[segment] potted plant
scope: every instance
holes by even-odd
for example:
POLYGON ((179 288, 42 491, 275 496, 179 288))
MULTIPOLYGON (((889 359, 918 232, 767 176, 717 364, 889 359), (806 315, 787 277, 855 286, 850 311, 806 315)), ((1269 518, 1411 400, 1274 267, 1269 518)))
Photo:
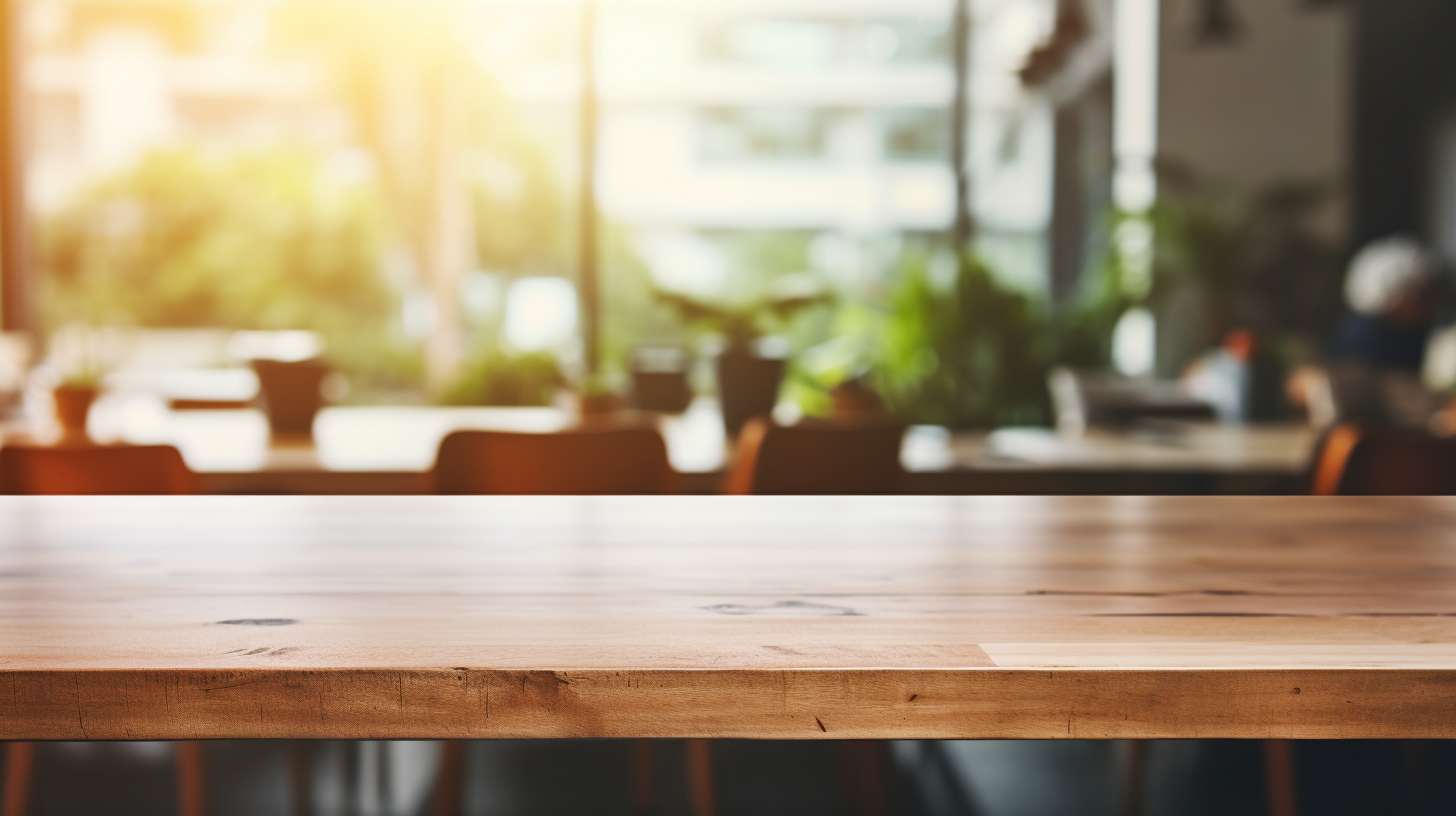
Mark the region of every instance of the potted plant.
POLYGON ((331 374, 331 368, 324 362, 318 359, 291 361, 252 358, 249 362, 259 381, 259 396, 272 433, 275 437, 307 439, 311 437, 315 418, 325 403, 323 392, 324 381, 331 374))
POLYGON ((720 404, 725 430, 734 437, 749 419, 773 411, 787 364, 785 358, 761 355, 757 342, 770 326, 783 324, 804 309, 829 302, 829 294, 811 277, 795 275, 782 277, 765 297, 734 304, 713 304, 676 292, 657 290, 657 297, 675 309, 683 321, 722 334, 726 343, 715 362, 720 404))
POLYGON ((114 367, 121 342, 113 331, 75 324, 62 330, 52 340, 50 358, 47 367, 57 378, 52 393, 56 417, 66 438, 81 438, 85 436, 90 409, 99 394, 102 378, 110 368, 114 367))
POLYGON ((95 368, 85 367, 66 375, 53 391, 53 397, 56 415, 65 437, 85 436, 90 409, 98 396, 101 377, 101 372, 95 368))

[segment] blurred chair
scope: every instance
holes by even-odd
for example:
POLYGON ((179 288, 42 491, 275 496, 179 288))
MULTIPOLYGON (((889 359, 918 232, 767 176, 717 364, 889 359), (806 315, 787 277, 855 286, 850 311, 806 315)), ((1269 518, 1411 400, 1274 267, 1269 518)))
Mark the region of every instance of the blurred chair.
MULTIPOLYGON (((193 477, 176 448, 169 446, 69 446, 7 445, 0 449, 0 493, 26 495, 151 495, 196 493, 193 477)), ((177 789, 178 811, 181 816, 202 816, 205 812, 202 748, 198 741, 177 742, 177 789)), ((28 810, 35 747, 30 743, 8 743, 4 795, 0 816, 24 816, 28 810)))
POLYGON ((436 494, 584 495, 639 495, 668 494, 678 492, 678 476, 669 463, 665 441, 656 429, 641 427, 572 429, 555 433, 523 433, 488 431, 459 431, 449 434, 441 443, 434 472, 436 494))
POLYGON ((1419 431, 1354 423, 1345 423, 1334 426, 1326 433, 1317 447, 1312 469, 1310 493, 1314 495, 1456 495, 1456 441, 1419 431))
MULTIPOLYGON (((455 431, 441 441, 434 473, 436 493, 460 495, 499 494, 522 495, 648 495, 678 493, 678 476, 669 463, 665 441, 656 429, 642 427, 578 428, 554 433, 523 433, 488 431, 455 431)), ((458 742, 446 743, 431 813, 435 816, 452 816, 459 812, 463 771, 463 745, 458 742)), ((650 742, 636 742, 631 751, 633 800, 638 813, 652 812, 652 751, 650 742)), ((691 772, 689 786, 695 793, 695 800, 703 798, 691 772)))
POLYGON ((879 495, 900 493, 903 471, 899 462, 904 426, 890 423, 777 425, 764 418, 756 418, 747 424, 740 435, 735 460, 728 476, 725 492, 736 495, 759 494, 796 495, 879 495))
POLYGON ((164 445, 67 445, 53 446, 8 444, 0 448, 0 493, 23 495, 163 495, 192 494, 196 492, 194 476, 175 447, 164 445))
MULTIPOLYGON (((899 462, 905 426, 882 420, 854 421, 781 426, 762 416, 749 421, 740 432, 735 458, 723 492, 735 495, 763 494, 786 495, 880 495, 901 493, 903 470, 899 462)), ((843 775, 842 798, 863 813, 885 813, 883 789, 887 756, 868 743, 847 748, 841 762, 853 770, 843 775)), ((714 768, 708 742, 695 740, 689 747, 691 778, 695 783, 693 816, 705 816, 713 812, 714 768)))
MULTIPOLYGON (((1353 422, 1347 422, 1330 427, 1317 446, 1311 469, 1310 494, 1318 496, 1351 496, 1456 495, 1456 439, 1443 438, 1421 431, 1353 422)), ((1265 759, 1270 813, 1274 816, 1293 816, 1297 812, 1293 743, 1287 740, 1265 740, 1265 759)))

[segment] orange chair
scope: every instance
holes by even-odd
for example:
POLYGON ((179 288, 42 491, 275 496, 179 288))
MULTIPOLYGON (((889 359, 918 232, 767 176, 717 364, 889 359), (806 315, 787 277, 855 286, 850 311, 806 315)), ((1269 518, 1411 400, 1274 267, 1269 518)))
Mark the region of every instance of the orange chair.
MULTIPOLYGON (((1456 495, 1456 440, 1442 438, 1421 431, 1381 427, 1351 422, 1336 425, 1325 434, 1317 447, 1311 470, 1310 494, 1318 496, 1456 495)), ((1287 740, 1265 740, 1265 759, 1269 812, 1275 816, 1293 816, 1297 811, 1293 743, 1287 740)))
MULTIPOLYGON (((176 448, 170 446, 8 445, 0 449, 0 493, 24 495, 138 495, 187 494, 196 493, 193 476, 176 448)), ((191 741, 177 743, 177 786, 178 812, 184 816, 202 816, 205 812, 202 748, 199 742, 191 741)), ((0 816, 24 816, 28 809, 34 746, 30 743, 17 742, 8 744, 4 796, 0 803, 0 816)))
POLYGON ((864 424, 804 424, 792 426, 775 425, 763 417, 749 421, 740 435, 735 461, 729 474, 725 492, 736 495, 759 494, 798 495, 875 495, 900 493, 903 473, 900 463, 900 451, 905 428, 901 425, 884 423, 864 424))
POLYGON ((1355 423, 1335 425, 1324 437, 1315 455, 1310 489, 1311 495, 1456 495, 1456 440, 1443 438, 1419 431, 1378 427, 1355 423))
MULTIPOLYGON (((436 494, 462 495, 497 494, 522 495, 648 495, 678 493, 678 479, 669 462, 665 442, 657 429, 642 427, 576 429, 553 433, 524 433, 485 431, 456 431, 441 441, 434 473, 436 494)), ((440 816, 458 813, 463 773, 463 746, 458 742, 446 743, 441 770, 438 776, 432 812, 440 816)), ((651 742, 635 743, 632 753, 633 797, 640 812, 651 812, 652 781, 651 742)))
POLYGON ((577 429, 554 433, 519 433, 488 431, 457 431, 447 436, 440 444, 435 471, 435 493, 444 494, 579 495, 648 495, 678 493, 677 473, 670 466, 665 443, 659 432, 651 428, 631 427, 627 428, 577 429))
POLYGON ((7 445, 0 449, 0 493, 26 495, 171 495, 196 493, 194 477, 175 447, 164 445, 129 446, 66 445, 56 446, 24 445, 7 445))
MULTIPOLYGON (((793 495, 876 495, 901 493, 900 453, 905 429, 901 425, 878 421, 779 426, 760 416, 747 422, 740 433, 735 459, 725 486, 725 493, 737 495, 760 494, 793 495)), ((883 794, 884 759, 868 744, 846 747, 853 773, 846 775, 845 800, 860 803, 865 813, 884 812, 883 794)), ((695 816, 712 813, 715 782, 710 743, 696 739, 688 744, 695 816)))

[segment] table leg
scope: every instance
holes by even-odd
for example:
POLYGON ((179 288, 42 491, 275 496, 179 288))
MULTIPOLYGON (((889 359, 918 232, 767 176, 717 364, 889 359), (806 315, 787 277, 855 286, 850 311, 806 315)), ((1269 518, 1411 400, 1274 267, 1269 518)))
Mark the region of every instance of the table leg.
POLYGON ((375 793, 376 805, 375 812, 383 816, 391 816, 393 812, 393 781, 391 769, 392 764, 390 755, 393 747, 393 743, 386 741, 375 742, 376 748, 376 778, 375 793))
POLYGON ((27 813, 34 763, 34 743, 24 742, 11 742, 6 745, 6 765, 3 798, 0 802, 0 816, 23 816, 27 813))
POLYGON ((639 816, 650 816, 653 810, 655 787, 654 760, 655 744, 649 740, 632 740, 629 745, 630 780, 633 812, 639 816))
POLYGON ((686 759, 689 800, 689 813, 693 816, 716 816, 716 800, 713 746, 711 741, 703 739, 686 740, 686 759))
POLYGON ((1148 743, 1142 740, 1123 740, 1122 768, 1121 813, 1125 816, 1143 816, 1146 810, 1145 793, 1147 783, 1148 743))
POLYGON ((205 816, 206 809, 203 770, 203 760, 202 743, 197 741, 183 741, 176 744, 178 813, 182 816, 205 816))
POLYGON ((452 740, 442 743, 440 764, 435 787, 431 809, 432 816, 460 816, 463 796, 464 774, 464 754, 465 742, 458 740, 452 740))
POLYGON ((1264 755, 1268 804, 1268 812, 1270 816, 1296 816, 1297 812, 1296 790, 1292 741, 1270 739, 1264 741, 1264 755))
POLYGON ((1403 812, 1410 814, 1426 814, 1435 812, 1431 787, 1431 744, 1424 740, 1400 740, 1399 747, 1404 785, 1403 798, 1403 812))
POLYGON ((883 816, 887 812, 886 781, 885 769, 888 763, 887 746, 881 742, 860 740, 836 743, 838 758, 841 797, 844 801, 845 812, 867 816, 883 816))
POLYGON ((363 812, 363 802, 360 793, 360 762, 361 742, 344 742, 335 744, 340 753, 340 776, 341 780, 343 813, 353 816, 357 816, 363 812))
POLYGON ((306 740, 292 740, 289 744, 289 766, 290 782, 293 805, 293 816, 313 816, 313 744, 306 740))
POLYGON ((384 743, 373 740, 362 740, 354 742, 356 777, 353 783, 356 806, 352 812, 353 816, 387 816, 381 794, 383 784, 382 777, 383 762, 379 755, 384 749, 384 743))

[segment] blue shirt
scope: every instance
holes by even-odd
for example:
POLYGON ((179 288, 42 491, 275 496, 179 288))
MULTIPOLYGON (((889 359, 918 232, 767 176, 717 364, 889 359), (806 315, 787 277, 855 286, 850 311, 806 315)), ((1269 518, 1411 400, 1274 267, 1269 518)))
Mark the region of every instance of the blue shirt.
POLYGON ((1377 368, 1419 371, 1423 364, 1430 328, 1426 326, 1410 329, 1393 326, 1382 318, 1351 313, 1346 315, 1331 340, 1329 352, 1333 359, 1346 362, 1359 363, 1377 368))

